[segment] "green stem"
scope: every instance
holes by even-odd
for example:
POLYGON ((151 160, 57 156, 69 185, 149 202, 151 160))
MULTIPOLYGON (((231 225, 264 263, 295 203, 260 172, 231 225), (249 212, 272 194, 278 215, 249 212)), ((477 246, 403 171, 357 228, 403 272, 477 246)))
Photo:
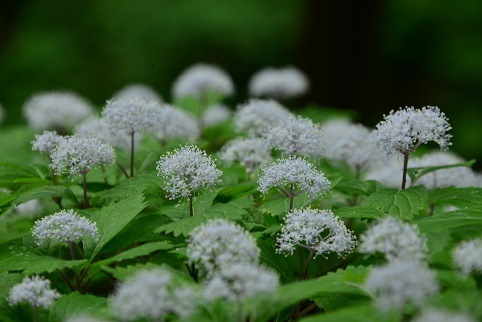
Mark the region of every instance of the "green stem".
POLYGON ((309 250, 309 255, 306 264, 304 272, 302 278, 302 280, 304 280, 306 279, 308 275, 308 271, 313 257, 314 251, 315 250, 309 250))
POLYGON ((289 209, 289 213, 293 210, 294 200, 294 183, 291 183, 290 185, 290 189, 289 196, 290 200, 289 209))
POLYGON ((243 320, 243 310, 242 301, 240 300, 238 300, 238 305, 237 320, 238 322, 242 322, 243 320))
POLYGON ((130 135, 131 137, 131 149, 130 166, 130 177, 133 177, 134 171, 134 157, 135 141, 134 139, 135 133, 133 130, 130 135))
POLYGON ((403 191, 406 187, 406 181, 407 171, 408 165, 409 153, 404 153, 403 171, 402 184, 401 188, 403 191))
POLYGON ((38 309, 36 305, 33 305, 34 315, 34 321, 37 322, 39 321, 38 316, 38 309))
POLYGON ((75 291, 75 288, 70 281, 66 275, 61 270, 57 269, 57 270, 63 279, 67 284, 69 287, 71 291, 75 291))
POLYGON ((194 194, 190 193, 189 198, 189 202, 190 216, 192 217, 194 215, 193 202, 193 195, 194 194))
POLYGON ((83 207, 84 209, 89 208, 89 205, 87 197, 87 191, 86 180, 86 176, 87 172, 85 170, 82 174, 83 180, 83 207))

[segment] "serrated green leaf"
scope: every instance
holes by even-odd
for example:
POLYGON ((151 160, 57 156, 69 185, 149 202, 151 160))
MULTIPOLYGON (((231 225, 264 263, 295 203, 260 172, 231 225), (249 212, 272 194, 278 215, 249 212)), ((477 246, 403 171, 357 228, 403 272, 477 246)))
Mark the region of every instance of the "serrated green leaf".
POLYGON ((100 238, 95 247, 90 255, 90 261, 92 261, 95 257, 109 241, 113 238, 138 214, 148 205, 144 201, 144 197, 142 193, 137 193, 117 202, 113 202, 99 211, 93 220, 97 223, 97 227, 100 235, 100 238))
MULTIPOLYGON (((266 202, 257 208, 263 212, 268 213, 272 216, 283 216, 288 213, 290 201, 289 198, 282 198, 284 199, 273 200, 266 202)), ((293 206, 294 209, 301 208, 305 207, 311 204, 312 200, 305 194, 294 197, 293 206)))
POLYGON ((23 274, 27 275, 38 274, 46 272, 48 273, 65 268, 72 268, 85 266, 88 260, 65 260, 52 257, 41 254, 36 247, 24 242, 22 237, 0 245, 0 272, 17 271, 23 271, 23 274))
POLYGON ((120 280, 124 280, 130 276, 136 273, 137 271, 142 270, 154 268, 158 268, 160 266, 159 265, 149 262, 145 264, 128 265, 130 266, 123 267, 119 266, 120 267, 114 267, 102 266, 102 270, 103 270, 114 277, 115 279, 120 280))
POLYGON ((263 240, 258 240, 257 244, 261 251, 260 258, 261 262, 268 264, 272 268, 276 270, 280 277, 281 282, 285 283, 292 281, 293 275, 291 270, 284 256, 276 253, 275 249, 271 243, 267 241, 263 240))
POLYGON ((69 318, 76 315, 92 316, 99 319, 112 317, 108 310, 108 300, 104 297, 100 297, 88 294, 81 294, 78 292, 74 292, 67 295, 61 296, 53 305, 50 310, 49 322, 64 322, 69 318))
POLYGON ((409 168, 407 169, 407 173, 411 180, 412 185, 422 177, 425 175, 430 173, 441 169, 445 169, 457 167, 472 167, 472 165, 477 161, 473 160, 471 160, 466 162, 448 165, 437 166, 427 167, 417 167, 409 168))
POLYGON ((45 186, 32 188, 21 192, 15 201, 18 205, 34 199, 48 199, 53 197, 64 198, 71 201, 77 205, 79 204, 78 200, 75 194, 69 188, 64 186, 57 185, 55 186, 45 186))
POLYGON ((361 195, 369 195, 381 189, 381 185, 378 181, 372 180, 363 181, 357 180, 350 180, 348 181, 344 181, 339 183, 332 188, 339 191, 340 191, 348 195, 352 196, 356 194, 361 195))
POLYGON ((385 212, 379 209, 373 207, 365 206, 355 206, 353 207, 346 207, 335 209, 333 209, 333 213, 341 218, 351 218, 370 219, 374 219, 382 217, 385 215, 385 212))
POLYGON ((360 322, 396 322, 400 321, 400 317, 398 312, 392 312, 384 314, 380 312, 371 304, 367 305, 361 305, 353 306, 342 309, 335 311, 311 316, 301 319, 300 322, 337 322, 341 321, 360 322))
POLYGON ((383 189, 373 193, 362 202, 362 206, 371 207, 382 211, 386 214, 394 216, 404 220, 411 220, 422 211, 428 208, 428 194, 426 190, 423 186, 417 186, 411 188, 402 190, 392 189, 383 189))
MULTIPOLYGON (((158 213, 166 215, 170 218, 175 219, 182 219, 188 217, 190 212, 189 208, 189 204, 186 200, 186 202, 180 203, 179 204, 160 207, 158 213)), ((217 195, 217 191, 211 191, 195 197, 193 200, 193 207, 194 215, 201 214, 211 207, 212 204, 217 195)))
POLYGON ((436 189, 429 192, 429 199, 431 204, 442 205, 449 205, 454 206, 458 208, 482 208, 482 188, 471 187, 467 188, 457 188, 452 186, 446 188, 436 189))
POLYGON ((468 210, 459 210, 438 214, 430 217, 417 220, 416 223, 420 228, 421 232, 426 233, 456 232, 464 228, 465 229, 469 228, 473 230, 482 230, 482 209, 468 210))

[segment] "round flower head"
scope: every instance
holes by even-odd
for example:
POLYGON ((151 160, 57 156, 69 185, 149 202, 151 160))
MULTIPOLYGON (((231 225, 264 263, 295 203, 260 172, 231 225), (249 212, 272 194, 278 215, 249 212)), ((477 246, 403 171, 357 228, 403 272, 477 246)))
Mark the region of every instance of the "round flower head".
MULTIPOLYGON (((452 186, 459 187, 467 187, 475 185, 475 174, 469 167, 454 167, 452 168, 440 169, 422 176, 415 184, 424 185, 429 190, 430 190, 452 186)), ((464 160, 448 152, 433 152, 425 155, 420 158, 414 158, 410 160, 409 167, 430 167, 456 164, 465 162, 464 160)))
POLYGON ((245 167, 247 173, 252 174, 262 166, 272 160, 270 148, 262 138, 237 138, 228 142, 224 145, 219 153, 219 157, 227 163, 231 164, 234 162, 238 162, 245 167))
POLYGON ((288 117, 290 113, 287 109, 277 102, 273 100, 250 99, 247 103, 238 106, 234 116, 234 126, 237 133, 246 132, 251 137, 260 137, 271 125, 279 123, 288 117))
POLYGON ((163 101, 162 97, 151 87, 147 85, 134 83, 135 84, 129 84, 122 88, 113 95, 113 98, 118 99, 133 97, 143 97, 149 100, 155 101, 161 104, 163 101))
POLYGON ((51 161, 51 166, 55 171, 55 173, 59 175, 65 172, 69 172, 69 176, 73 177, 79 174, 85 174, 92 168, 96 166, 115 163, 115 153, 113 148, 107 143, 102 142, 99 138, 90 135, 76 135, 78 134, 61 139, 52 152, 50 157, 51 161))
POLYGON ((428 106, 421 109, 415 109, 412 107, 401 108, 395 112, 392 110, 389 115, 384 115, 384 120, 377 124, 376 129, 372 133, 372 139, 376 146, 389 157, 398 152, 405 154, 411 153, 420 145, 431 141, 436 142, 442 149, 446 149, 452 144, 449 142, 451 135, 447 133, 451 128, 444 113, 439 111, 438 107, 428 106))
POLYGON ((188 114, 180 109, 170 105, 164 104, 160 111, 160 122, 158 125, 158 131, 156 135, 159 139, 164 140, 170 138, 183 138, 190 139, 199 137, 199 129, 196 120, 188 114))
POLYGON ((82 238, 87 237, 93 238, 97 242, 99 235, 96 223, 78 215, 72 210, 62 210, 52 215, 48 216, 36 221, 34 226, 32 229, 32 234, 35 239, 36 244, 40 246, 49 241, 54 240, 68 244, 80 242, 82 238))
POLYGON ((50 284, 50 280, 44 278, 40 276, 33 276, 29 277, 25 277, 22 282, 13 286, 9 294, 8 301, 10 305, 15 305, 19 303, 27 303, 36 308, 41 307, 48 309, 60 295, 59 293, 51 289, 50 284))
POLYGON ((271 293, 278 287, 279 281, 278 275, 274 272, 256 264, 240 262, 233 264, 222 266, 218 272, 210 279, 207 282, 204 289, 204 297, 209 300, 214 300, 218 298, 222 298, 231 301, 239 301, 244 299, 271 293))
POLYGON ((258 190, 263 194, 267 194, 268 190, 273 187, 279 187, 284 191, 291 186, 293 186, 295 193, 307 193, 309 197, 313 200, 325 193, 330 189, 330 182, 325 176, 323 172, 316 170, 310 163, 303 159, 298 157, 290 157, 286 159, 280 159, 273 163, 269 164, 262 168, 262 173, 258 180, 258 190))
POLYGON ((285 223, 277 239, 277 252, 292 255, 297 245, 307 249, 316 256, 320 255, 324 256, 332 251, 342 257, 346 254, 352 252, 356 244, 355 236, 346 227, 342 220, 334 215, 330 210, 322 210, 305 208, 303 209, 295 209, 286 216, 285 223))
POLYGON ((481 275, 482 271, 482 238, 462 242, 455 247, 452 252, 452 257, 454 262, 456 266, 463 274, 468 275, 475 272, 481 275))
POLYGON ((298 116, 290 115, 290 116, 268 129, 263 135, 268 145, 272 148, 282 151, 283 155, 287 156, 292 155, 319 157, 323 155, 325 151, 324 147, 321 143, 323 134, 320 126, 314 123, 309 119, 298 116))
POLYGON ((283 99, 295 97, 305 94, 309 88, 309 82, 306 76, 299 70, 293 67, 287 67, 278 69, 272 68, 266 68, 254 74, 249 83, 249 95, 258 97, 262 96, 271 97, 277 99, 283 99))
POLYGON ((91 106, 86 100, 74 93, 66 92, 51 92, 37 94, 31 97, 24 105, 23 110, 25 116, 30 126, 36 129, 42 130, 47 129, 54 129, 63 130, 71 128, 79 122, 92 114, 93 110, 91 106))
POLYGON ((50 155, 50 154, 58 143, 59 143, 62 138, 62 136, 58 135, 56 131, 50 131, 46 130, 40 135, 36 134, 35 139, 31 142, 32 144, 32 150, 37 150, 42 153, 46 153, 50 155))
POLYGON ((166 185, 166 189, 170 194, 170 198, 173 199, 180 197, 188 197, 193 195, 196 190, 213 186, 220 181, 219 178, 222 172, 216 168, 214 161, 203 151, 195 146, 185 145, 161 157, 157 164, 158 175, 167 179, 166 185))
POLYGON ((200 98, 208 92, 213 92, 226 96, 232 95, 234 91, 234 86, 231 79, 227 73, 218 67, 216 66, 205 64, 195 64, 181 73, 174 83, 173 88, 173 96, 177 99, 189 96, 200 98))
POLYGON ((190 234, 188 239, 187 256, 190 262, 196 264, 202 275, 206 275, 210 276, 220 269, 221 267, 235 263, 258 263, 260 251, 256 244, 255 239, 245 230, 241 226, 223 219, 214 219, 193 229, 190 234))
POLYGON ((411 322, 477 322, 474 318, 463 313, 456 312, 452 312, 442 308, 436 307, 438 308, 432 307, 424 310, 413 319, 412 318, 411 322))
POLYGON ((232 112, 227 106, 219 104, 218 104, 211 106, 205 111, 204 112, 201 119, 203 125, 206 126, 212 126, 223 122, 231 118, 232 112))
POLYGON ((426 265, 416 260, 404 259, 402 260, 395 260, 388 263, 383 266, 373 268, 370 273, 365 282, 365 286, 369 291, 374 292, 376 305, 381 311, 389 311, 393 309, 401 310, 406 304, 411 303, 422 307, 425 298, 430 295, 438 292, 438 285, 436 279, 435 273, 429 270, 426 265))
POLYGON ((384 254, 387 260, 403 259, 426 260, 428 251, 426 237, 422 236, 417 226, 402 222, 392 217, 385 217, 367 229, 360 239, 360 244, 359 251, 365 253, 372 253, 379 252, 384 254))
POLYGON ((115 132, 124 132, 130 135, 133 133, 141 133, 145 132, 150 133, 155 133, 158 129, 158 125, 160 122, 160 104, 154 100, 139 96, 125 96, 118 99, 115 98, 108 101, 102 112, 102 115, 107 123, 111 131, 115 132))
POLYGON ((151 270, 141 270, 120 284, 111 298, 110 303, 117 315, 125 321, 130 321, 142 318, 154 321, 160 321, 170 314, 178 315, 182 317, 186 317, 193 313, 194 306, 192 304, 195 300, 193 290, 185 291, 187 287, 180 284, 171 273, 164 269, 159 268, 151 270))

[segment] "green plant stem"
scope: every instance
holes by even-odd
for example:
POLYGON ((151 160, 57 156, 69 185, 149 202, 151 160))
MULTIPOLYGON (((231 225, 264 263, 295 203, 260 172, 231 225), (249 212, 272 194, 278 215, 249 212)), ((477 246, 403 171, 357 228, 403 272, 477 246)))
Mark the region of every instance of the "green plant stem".
POLYGON ((194 262, 190 267, 188 263, 185 263, 185 265, 189 273, 189 274, 197 284, 199 282, 198 278, 198 274, 194 262))
POLYGON ((67 242, 68 247, 70 252, 71 258, 73 260, 75 260, 75 255, 73 249, 72 244, 71 242, 67 242))
POLYGON ((39 321, 38 316, 38 309, 36 305, 33 305, 34 317, 34 321, 37 322, 39 321))
POLYGON ((313 257, 314 252, 314 248, 312 251, 310 248, 309 253, 309 255, 307 260, 304 272, 302 276, 302 280, 304 280, 306 279, 308 275, 308 271, 313 257))
POLYGON ((89 206, 87 196, 86 176, 87 172, 85 170, 82 174, 83 182, 83 207, 84 209, 89 208, 89 206))
POLYGON ((294 183, 291 183, 290 186, 289 199, 290 197, 289 211, 290 213, 293 209, 294 199, 294 183))
POLYGON ((75 287, 72 284, 68 278, 61 270, 57 269, 57 273, 58 271, 59 273, 63 279, 67 284, 69 287, 71 291, 75 291, 75 287))
POLYGON ((310 305, 301 312, 299 313, 297 317, 298 317, 298 318, 303 316, 310 312, 312 310, 316 308, 317 308, 318 305, 315 303, 313 303, 310 305))
POLYGON ((134 171, 134 158, 135 140, 134 141, 135 132, 133 131, 132 130, 130 135, 131 137, 131 148, 130 165, 130 177, 133 177, 134 171))
POLYGON ((189 202, 190 216, 191 218, 194 214, 193 203, 193 195, 194 194, 190 193, 189 198, 189 202))
POLYGON ((404 153, 403 171, 402 184, 401 188, 403 191, 406 187, 406 181, 407 171, 408 165, 409 153, 404 153))
POLYGON ((117 165, 121 171, 125 176, 127 178, 129 178, 129 176, 126 170, 125 169, 120 163, 116 162, 117 165))
POLYGON ((243 320, 243 310, 242 301, 240 300, 238 300, 238 305, 237 316, 237 320, 238 322, 242 322, 243 320))

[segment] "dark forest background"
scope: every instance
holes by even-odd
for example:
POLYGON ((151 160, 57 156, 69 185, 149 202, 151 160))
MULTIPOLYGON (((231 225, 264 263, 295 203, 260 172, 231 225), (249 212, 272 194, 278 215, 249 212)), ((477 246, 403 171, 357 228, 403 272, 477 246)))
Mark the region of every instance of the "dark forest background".
POLYGON ((220 65, 232 76, 237 87, 237 96, 231 101, 232 105, 246 100, 246 85, 251 75, 262 67, 292 65, 297 66, 307 74, 312 84, 310 93, 290 105, 293 109, 312 104, 356 111, 357 120, 372 127, 388 112, 401 106, 415 106, 436 105, 447 114, 453 127, 453 150, 467 159, 478 158, 478 169, 482 160, 482 2, 478 0, 451 1, 421 0, 358 0, 336 1, 314 0, 234 0, 230 1, 208 0, 89 0, 81 1, 51 0, 47 1, 1 0, 0 5, 0 102, 8 111, 2 128, 24 123, 21 107, 32 93, 57 89, 70 89, 86 97, 100 108, 113 93, 128 83, 139 82, 151 85, 169 102, 172 82, 183 69, 197 61, 220 65))

